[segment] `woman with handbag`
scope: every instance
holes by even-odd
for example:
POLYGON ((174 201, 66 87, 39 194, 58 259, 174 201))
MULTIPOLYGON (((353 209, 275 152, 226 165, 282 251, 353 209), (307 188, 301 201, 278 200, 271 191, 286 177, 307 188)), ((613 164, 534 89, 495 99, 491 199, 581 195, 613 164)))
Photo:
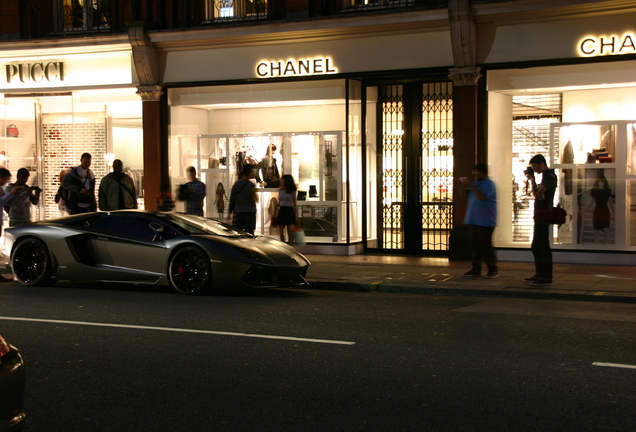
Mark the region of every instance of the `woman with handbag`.
POLYGON ((297 223, 297 187, 292 176, 288 174, 282 176, 280 183, 278 211, 276 217, 279 230, 280 240, 285 243, 285 232, 287 232, 288 244, 292 245, 294 241, 293 231, 297 223))

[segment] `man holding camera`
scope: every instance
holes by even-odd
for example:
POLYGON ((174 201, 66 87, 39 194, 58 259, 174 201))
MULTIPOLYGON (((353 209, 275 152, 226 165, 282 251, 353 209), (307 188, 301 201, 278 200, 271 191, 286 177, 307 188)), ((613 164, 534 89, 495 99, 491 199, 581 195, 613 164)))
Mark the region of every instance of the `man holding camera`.
POLYGON ((18 197, 10 204, 9 217, 10 227, 26 224, 31 222, 31 207, 38 204, 42 189, 36 186, 29 186, 26 184, 30 176, 29 170, 25 168, 20 168, 17 172, 17 181, 13 184, 9 185, 6 190, 6 194, 18 194, 18 197))
POLYGON ((531 190, 534 197, 534 232, 531 247, 535 262, 536 273, 531 277, 523 279, 532 286, 539 287, 549 286, 552 282, 552 273, 553 269, 552 254, 550 246, 551 215, 555 193, 557 185, 557 178, 553 169, 549 169, 545 157, 539 153, 529 160, 530 167, 524 172, 531 185, 531 190), (535 178, 535 173, 542 174, 541 183, 537 185, 535 178))

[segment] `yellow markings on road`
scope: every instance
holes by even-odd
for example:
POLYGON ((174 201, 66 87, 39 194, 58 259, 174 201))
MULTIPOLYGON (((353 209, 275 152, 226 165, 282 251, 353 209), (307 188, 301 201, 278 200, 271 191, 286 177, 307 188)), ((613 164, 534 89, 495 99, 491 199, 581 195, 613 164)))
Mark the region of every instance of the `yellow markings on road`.
POLYGON ((373 291, 377 291, 379 287, 380 284, 384 282, 385 281, 379 281, 375 282, 372 282, 370 285, 370 290, 373 291))
POLYGON ((592 295, 598 296, 602 296, 606 294, 606 292, 600 291, 596 292, 592 295))

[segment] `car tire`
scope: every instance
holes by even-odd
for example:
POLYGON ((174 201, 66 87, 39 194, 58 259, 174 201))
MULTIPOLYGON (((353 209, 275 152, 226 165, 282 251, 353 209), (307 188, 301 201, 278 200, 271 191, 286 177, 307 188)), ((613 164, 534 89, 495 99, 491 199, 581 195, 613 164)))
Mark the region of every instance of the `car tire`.
POLYGON ((24 285, 31 286, 39 286, 51 283, 51 261, 49 252, 47 246, 43 241, 36 238, 28 238, 18 242, 13 251, 11 258, 11 265, 13 273, 18 282, 24 285))
POLYGON ((203 294, 211 290, 212 280, 212 268, 210 260, 208 256, 202 249, 192 246, 187 246, 176 251, 170 260, 168 270, 168 278, 172 287, 181 293, 190 295, 203 294))

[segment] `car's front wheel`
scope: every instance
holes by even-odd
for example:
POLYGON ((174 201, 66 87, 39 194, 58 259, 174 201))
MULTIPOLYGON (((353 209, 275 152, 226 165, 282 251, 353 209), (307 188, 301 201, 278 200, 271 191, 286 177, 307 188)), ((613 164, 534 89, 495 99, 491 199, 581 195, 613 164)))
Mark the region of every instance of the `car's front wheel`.
POLYGON ((212 282, 212 269, 209 257, 204 251, 197 247, 189 246, 178 250, 172 257, 169 264, 168 273, 168 277, 171 284, 178 292, 185 294, 202 294, 210 290, 212 282))
POLYGON ((48 284, 51 280, 51 261, 48 249, 44 242, 35 238, 29 238, 21 241, 16 245, 12 255, 11 262, 13 273, 17 280, 24 285, 35 286, 48 284))

